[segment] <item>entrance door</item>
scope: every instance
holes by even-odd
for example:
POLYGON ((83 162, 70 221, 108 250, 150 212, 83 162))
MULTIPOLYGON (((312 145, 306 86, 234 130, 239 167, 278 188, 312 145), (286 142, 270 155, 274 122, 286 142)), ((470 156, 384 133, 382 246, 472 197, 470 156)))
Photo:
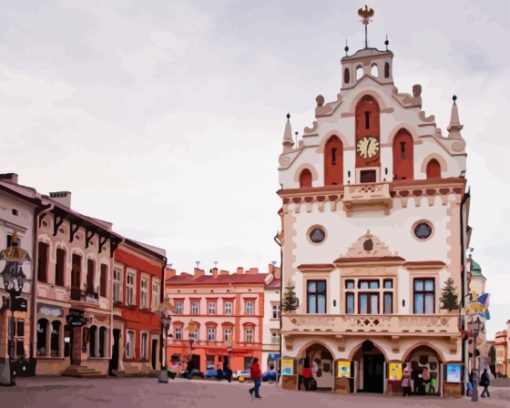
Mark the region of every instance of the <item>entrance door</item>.
POLYGON ((198 370, 200 371, 201 370, 200 361, 200 355, 193 354, 192 357, 193 367, 198 370))
POLYGON ((110 371, 113 370, 118 370, 119 366, 119 358, 120 336, 120 329, 113 329, 113 341, 112 352, 112 356, 110 364, 110 371))
POLYGON ((364 386, 363 390, 368 392, 383 393, 384 373, 384 356, 381 354, 365 354, 363 362, 363 382, 364 386))
POLYGON ((71 342, 72 346, 71 351, 71 365, 81 365, 82 355, 82 340, 83 342, 82 333, 82 327, 73 327, 72 329, 71 342))
POLYGON ((157 357, 158 341, 157 339, 152 339, 151 363, 154 371, 156 368, 157 357))

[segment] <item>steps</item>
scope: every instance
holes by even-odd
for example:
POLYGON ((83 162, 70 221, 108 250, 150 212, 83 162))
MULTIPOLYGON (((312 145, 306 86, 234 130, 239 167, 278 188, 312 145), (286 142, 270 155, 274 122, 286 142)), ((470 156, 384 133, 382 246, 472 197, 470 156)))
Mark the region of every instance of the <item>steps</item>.
POLYGON ((105 378, 105 375, 93 369, 83 366, 72 365, 68 367, 62 374, 62 376, 76 377, 83 378, 105 378))

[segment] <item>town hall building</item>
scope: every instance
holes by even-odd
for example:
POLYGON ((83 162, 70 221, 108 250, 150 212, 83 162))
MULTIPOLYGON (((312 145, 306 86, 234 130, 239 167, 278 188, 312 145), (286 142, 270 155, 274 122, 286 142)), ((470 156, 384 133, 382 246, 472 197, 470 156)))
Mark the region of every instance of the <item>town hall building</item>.
POLYGON ((382 393, 399 393, 403 368, 421 372, 425 367, 437 383, 434 394, 459 395, 462 381, 458 372, 463 360, 463 347, 458 310, 443 309, 440 299, 447 279, 451 278, 459 300, 465 290, 465 250, 469 243, 471 229, 468 225, 469 200, 466 191, 466 144, 463 138, 455 95, 451 111, 451 119, 445 133, 438 128, 434 116, 423 111, 420 85, 414 85, 411 93, 399 92, 393 78, 394 53, 387 50, 366 47, 341 59, 341 89, 334 101, 328 101, 321 95, 316 97, 315 118, 296 145, 288 114, 278 166, 281 199, 282 293, 291 286, 300 302, 296 310, 282 310, 282 381, 284 389, 298 388, 298 376, 304 360, 308 357, 319 387, 344 392, 360 391, 382 393))

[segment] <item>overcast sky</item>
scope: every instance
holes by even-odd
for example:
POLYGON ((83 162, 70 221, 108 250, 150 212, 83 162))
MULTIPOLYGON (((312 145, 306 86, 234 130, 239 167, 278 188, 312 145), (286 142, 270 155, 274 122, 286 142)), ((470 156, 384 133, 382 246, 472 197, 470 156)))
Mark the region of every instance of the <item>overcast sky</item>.
MULTIPOLYGON (((257 266, 264 269, 271 260, 279 260, 279 249, 272 239, 278 228, 277 163, 287 111, 291 113, 294 131, 312 124, 316 95, 323 94, 327 101, 334 99, 340 88, 340 61, 347 38, 351 52, 363 47, 363 29, 356 12, 362 1, 149 1, 89 1, 4 2, 0 16, 0 66, 1 172, 19 172, 20 182, 44 192, 70 189, 75 210, 113 222, 116 232, 166 249, 169 261, 180 271, 192 269, 197 259, 207 269, 217 260, 221 268, 257 266)), ((472 244, 475 258, 481 263, 492 298, 493 319, 489 324, 490 337, 510 318, 510 237, 510 183, 507 166, 510 150, 508 126, 510 83, 509 53, 510 9, 508 1, 377 1, 370 2, 376 13, 369 30, 369 45, 383 49, 386 33, 395 56, 394 77, 400 92, 409 92, 416 82, 423 86, 423 106, 427 114, 434 114, 444 133, 449 119, 452 93, 458 95, 458 105, 468 147, 468 178, 472 194, 470 223, 474 229, 472 244)))

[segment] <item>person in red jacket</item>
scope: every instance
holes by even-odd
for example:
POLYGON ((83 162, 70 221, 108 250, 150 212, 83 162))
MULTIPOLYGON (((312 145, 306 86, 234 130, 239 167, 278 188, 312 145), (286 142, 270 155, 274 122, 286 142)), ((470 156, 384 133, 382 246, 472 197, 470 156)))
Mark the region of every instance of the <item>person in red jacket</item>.
POLYGON ((255 398, 261 398, 260 393, 259 395, 259 390, 261 383, 261 370, 258 362, 258 358, 255 357, 252 362, 251 367, 251 372, 250 376, 254 383, 254 387, 250 388, 249 391, 251 396, 254 392, 255 394, 255 398))

